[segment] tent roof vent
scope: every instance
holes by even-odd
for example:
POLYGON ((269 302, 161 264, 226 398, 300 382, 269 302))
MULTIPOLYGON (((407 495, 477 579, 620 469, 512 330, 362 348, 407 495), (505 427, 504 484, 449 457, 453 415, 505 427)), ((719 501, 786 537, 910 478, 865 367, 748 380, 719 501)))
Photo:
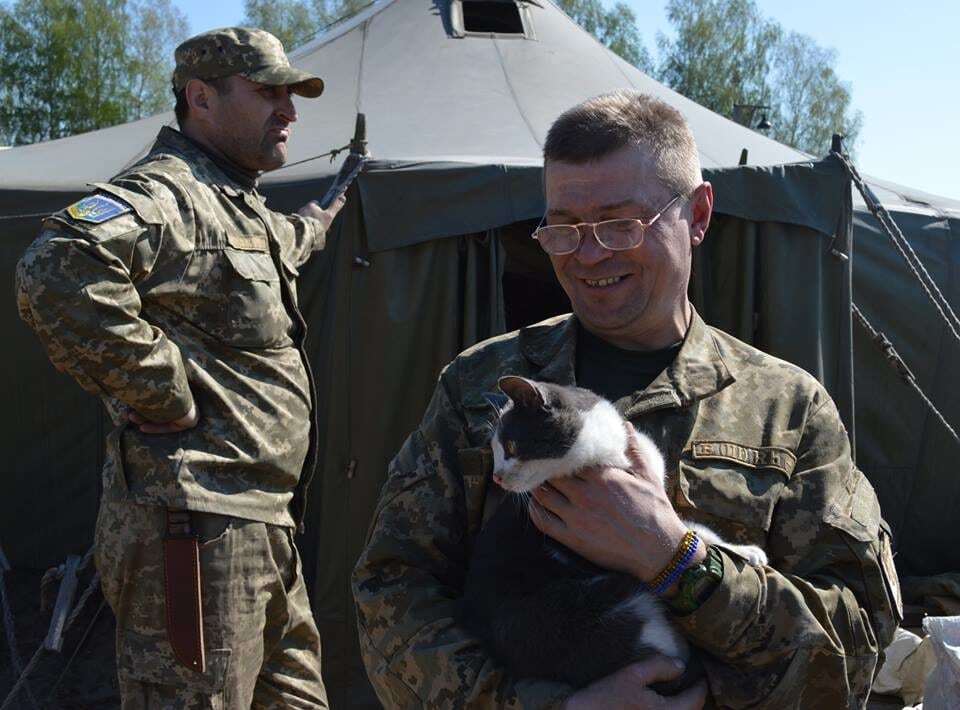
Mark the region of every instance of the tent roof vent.
POLYGON ((528 3, 523 0, 453 0, 450 5, 452 34, 459 38, 473 36, 528 39, 535 39, 532 27, 532 19, 528 3))

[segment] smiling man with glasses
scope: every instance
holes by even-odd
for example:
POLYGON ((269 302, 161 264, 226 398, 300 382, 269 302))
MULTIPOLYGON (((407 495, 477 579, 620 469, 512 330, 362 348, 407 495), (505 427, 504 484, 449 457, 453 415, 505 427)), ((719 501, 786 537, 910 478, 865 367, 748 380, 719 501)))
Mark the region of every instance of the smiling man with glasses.
POLYGON ((354 575, 361 645, 378 696, 388 707, 671 708, 839 708, 864 706, 880 651, 891 639, 901 612, 888 532, 871 486, 854 465, 838 411, 824 388, 808 374, 705 324, 687 299, 693 249, 705 239, 713 208, 713 187, 702 180, 696 144, 677 110, 643 93, 621 91, 591 99, 561 114, 548 133, 544 151, 547 214, 533 236, 545 249, 574 312, 479 344, 462 354, 444 370, 423 420, 393 460, 369 538, 354 575), (483 398, 507 374, 589 388, 613 402, 622 415, 658 443, 666 461, 666 491, 642 465, 631 471, 604 468, 537 488, 530 510, 535 527, 600 566, 625 572, 648 584, 669 567, 678 573, 660 596, 676 627, 699 649, 709 682, 667 699, 647 687, 681 673, 662 657, 637 663, 580 690, 540 679, 510 677, 455 619, 474 540, 498 499, 489 453, 490 415, 483 398), (726 540, 763 547, 770 565, 757 566, 719 545, 695 546, 693 555, 679 555, 687 530, 685 520, 708 524, 726 540))

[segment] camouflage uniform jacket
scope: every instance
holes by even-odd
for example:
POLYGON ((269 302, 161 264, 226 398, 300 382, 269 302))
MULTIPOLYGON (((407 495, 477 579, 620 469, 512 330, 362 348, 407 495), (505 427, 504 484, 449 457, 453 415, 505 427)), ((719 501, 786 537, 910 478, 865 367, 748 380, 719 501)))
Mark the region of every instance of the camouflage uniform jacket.
MULTIPOLYGON (((761 545, 771 558, 770 567, 756 568, 723 551, 724 580, 696 612, 673 620, 692 643, 703 649, 714 705, 733 708, 843 708, 864 706, 880 651, 889 642, 901 616, 899 589, 891 557, 890 536, 871 485, 851 461, 848 440, 834 403, 820 384, 801 369, 767 355, 706 324, 696 315, 676 359, 650 386, 614 403, 624 416, 659 443, 667 462, 668 492, 682 518, 708 524, 729 541, 761 545)), ((389 707, 552 707, 572 691, 562 684, 509 677, 454 620, 474 540, 496 487, 491 483, 492 458, 488 446, 492 414, 482 394, 495 391, 498 377, 511 373, 562 384, 573 384, 577 320, 564 315, 478 345, 460 355, 444 370, 422 421, 393 460, 353 582, 364 662, 382 701, 389 707)))
POLYGON ((104 401, 116 427, 107 438, 104 495, 117 499, 223 514, 289 526, 302 516, 302 498, 316 457, 313 383, 302 347, 305 332, 294 285, 298 267, 326 243, 322 225, 316 219, 277 214, 266 208, 253 179, 219 165, 198 146, 174 129, 163 128, 148 156, 108 184, 96 183, 97 193, 48 218, 17 268, 20 315, 38 334, 54 364, 104 401), (143 434, 126 420, 131 409, 152 422, 169 422, 186 415, 195 402, 201 419, 195 428, 175 434, 143 434), (105 207, 110 218, 96 217, 96 210, 105 207))

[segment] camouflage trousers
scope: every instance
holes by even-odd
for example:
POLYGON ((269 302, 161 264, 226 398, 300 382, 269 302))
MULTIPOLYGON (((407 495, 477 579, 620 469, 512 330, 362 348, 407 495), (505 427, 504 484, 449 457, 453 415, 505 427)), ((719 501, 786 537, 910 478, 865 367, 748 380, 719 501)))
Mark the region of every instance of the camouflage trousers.
POLYGON ((162 541, 166 530, 165 510, 157 507, 102 500, 97 522, 95 555, 105 597, 117 617, 117 665, 123 710, 159 709, 328 708, 326 693, 320 673, 320 639, 309 603, 291 529, 208 513, 192 513, 193 529, 199 534, 206 669, 201 674, 176 662, 166 632, 162 541))

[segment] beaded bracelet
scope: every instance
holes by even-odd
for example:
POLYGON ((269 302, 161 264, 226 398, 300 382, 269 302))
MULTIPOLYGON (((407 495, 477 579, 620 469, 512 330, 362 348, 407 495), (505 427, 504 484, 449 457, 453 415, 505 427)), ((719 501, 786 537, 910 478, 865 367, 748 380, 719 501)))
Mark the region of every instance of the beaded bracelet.
POLYGON ((688 530, 681 541, 672 560, 647 586, 654 593, 659 596, 673 585, 686 569, 694 556, 700 544, 700 538, 694 530, 688 530))

